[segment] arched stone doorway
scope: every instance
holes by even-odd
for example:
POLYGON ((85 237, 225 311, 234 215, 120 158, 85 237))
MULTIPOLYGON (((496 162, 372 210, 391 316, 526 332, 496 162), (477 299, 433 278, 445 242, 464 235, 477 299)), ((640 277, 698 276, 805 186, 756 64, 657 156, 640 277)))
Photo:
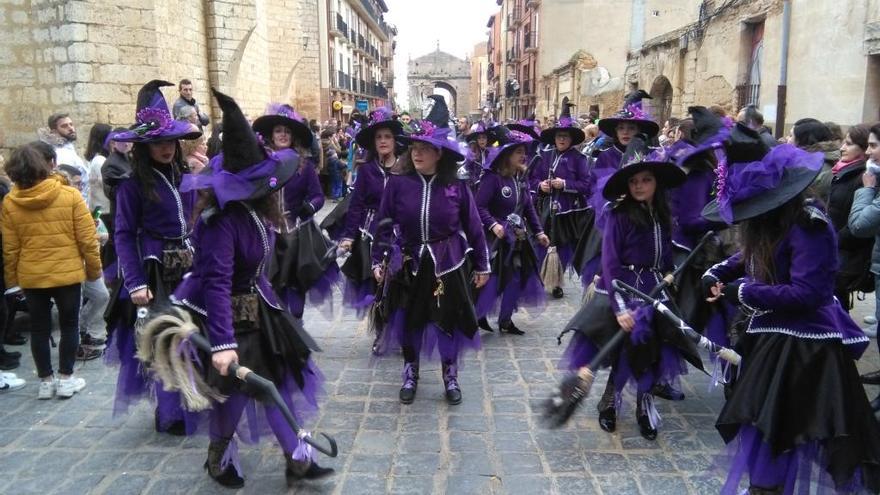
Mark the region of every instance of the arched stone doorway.
MULTIPOLYGON (((441 94, 448 93, 447 104, 449 108, 453 115, 458 115, 457 106, 458 96, 455 87, 450 84, 443 81, 434 81, 434 89, 440 89, 444 91, 439 93, 441 94)), ((444 98, 446 95, 444 94, 444 98)))
POLYGON ((652 117, 662 126, 671 115, 672 102, 673 98, 673 89, 669 80, 664 76, 659 76, 654 81, 651 87, 650 93, 653 99, 649 100, 652 110, 652 117))

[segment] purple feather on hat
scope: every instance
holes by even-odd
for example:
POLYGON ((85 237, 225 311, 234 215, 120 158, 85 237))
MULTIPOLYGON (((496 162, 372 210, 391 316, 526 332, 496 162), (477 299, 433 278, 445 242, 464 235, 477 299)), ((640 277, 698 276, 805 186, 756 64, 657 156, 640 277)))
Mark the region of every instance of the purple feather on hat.
POLYGON ((267 105, 264 115, 280 115, 302 123, 306 123, 306 121, 291 105, 287 104, 274 102, 267 105))

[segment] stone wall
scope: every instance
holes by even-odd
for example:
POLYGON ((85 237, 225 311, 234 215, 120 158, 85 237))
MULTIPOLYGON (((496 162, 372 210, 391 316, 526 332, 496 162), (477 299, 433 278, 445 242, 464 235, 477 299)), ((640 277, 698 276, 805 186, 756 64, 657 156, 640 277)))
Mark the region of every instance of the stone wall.
MULTIPOLYGON (((318 0, 227 0, 197 1, 165 0, 6 0, 0 4, 0 102, 0 151, 34 140, 36 129, 46 125, 47 116, 57 111, 68 111, 78 126, 80 147, 84 147, 90 125, 100 121, 115 126, 129 126, 134 120, 134 104, 138 89, 150 79, 165 79, 175 84, 184 77, 194 82, 195 96, 209 114, 220 115, 210 104, 209 89, 212 84, 235 97, 250 117, 260 116, 268 101, 292 102, 304 116, 319 116, 320 102, 318 0), (302 35, 310 37, 305 51, 302 47, 302 35)), ((177 98, 176 87, 165 91, 169 104, 177 98)))

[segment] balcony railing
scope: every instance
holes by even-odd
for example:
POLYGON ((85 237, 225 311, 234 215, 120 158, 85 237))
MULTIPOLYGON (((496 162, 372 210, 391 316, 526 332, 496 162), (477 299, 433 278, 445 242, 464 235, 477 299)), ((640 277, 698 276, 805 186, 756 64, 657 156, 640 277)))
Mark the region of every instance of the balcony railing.
POLYGON ((347 23, 343 19, 342 15, 336 12, 332 12, 330 17, 331 21, 331 25, 330 34, 334 36, 346 37, 347 38, 349 30, 347 23), (332 21, 335 20, 335 23, 332 21))
POLYGON ((347 90, 351 91, 351 80, 350 76, 342 71, 337 71, 337 76, 334 87, 340 89, 347 90))
POLYGON ((523 41, 524 51, 528 53, 537 51, 538 45, 537 33, 533 32, 526 32, 523 36, 523 41))
POLYGON ((760 84, 743 84, 736 87, 738 104, 736 108, 741 108, 750 105, 759 106, 760 90, 760 84))
POLYGON ((520 53, 518 48, 512 48, 507 50, 507 55, 506 59, 507 63, 514 63, 518 61, 520 56, 520 53))
POLYGON ((491 80, 494 79, 495 75, 495 68, 494 64, 490 63, 487 68, 487 79, 491 80))
POLYGON ((512 9, 508 12, 507 21, 508 30, 515 30, 515 28, 519 26, 522 20, 522 14, 521 9, 517 7, 512 9))

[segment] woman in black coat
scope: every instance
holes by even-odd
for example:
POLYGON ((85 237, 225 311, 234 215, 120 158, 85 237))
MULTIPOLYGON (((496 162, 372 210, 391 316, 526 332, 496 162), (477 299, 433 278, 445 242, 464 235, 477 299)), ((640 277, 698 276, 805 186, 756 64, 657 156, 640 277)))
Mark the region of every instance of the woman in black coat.
POLYGON ((873 289, 873 281, 869 272, 873 242, 872 238, 860 238, 853 235, 847 225, 855 191, 862 186, 862 175, 866 168, 866 153, 870 128, 865 125, 858 125, 850 128, 841 146, 841 160, 831 169, 832 177, 828 194, 825 199, 828 215, 837 233, 838 251, 840 266, 835 282, 835 295, 847 310, 852 308, 851 293, 859 291, 869 291, 873 289))

